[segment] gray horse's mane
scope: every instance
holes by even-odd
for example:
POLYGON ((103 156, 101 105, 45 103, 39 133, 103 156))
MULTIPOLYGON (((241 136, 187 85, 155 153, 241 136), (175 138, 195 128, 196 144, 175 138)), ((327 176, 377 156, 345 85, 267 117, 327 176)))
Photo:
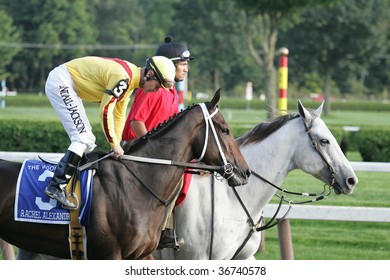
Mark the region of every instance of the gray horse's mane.
POLYGON ((251 130, 240 137, 236 140, 239 146, 242 146, 254 143, 258 143, 260 142, 285 125, 288 121, 297 118, 301 116, 298 114, 287 114, 276 117, 268 119, 268 120, 257 125, 251 130))
MULTIPOLYGON (((197 106, 199 104, 191 104, 193 105, 189 106, 183 110, 182 110, 163 122, 159 124, 142 137, 139 138, 134 140, 127 143, 123 146, 125 153, 127 153, 131 150, 135 149, 135 148, 145 144, 148 140, 156 136, 166 129, 178 119, 189 111, 193 108, 197 106)), ((207 102, 206 104, 207 108, 209 108, 211 103, 207 102)))

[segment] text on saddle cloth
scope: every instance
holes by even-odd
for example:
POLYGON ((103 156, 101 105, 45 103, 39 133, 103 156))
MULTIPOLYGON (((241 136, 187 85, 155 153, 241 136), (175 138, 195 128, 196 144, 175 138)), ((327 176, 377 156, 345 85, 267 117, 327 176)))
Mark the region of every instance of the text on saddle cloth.
MULTIPOLYGON (((51 224, 70 224, 70 218, 69 210, 63 209, 58 201, 50 198, 44 194, 44 190, 53 176, 56 165, 43 162, 39 160, 25 160, 20 171, 16 188, 14 216, 16 221, 51 224)), ((80 174, 82 202, 80 212, 79 221, 82 226, 87 226, 89 222, 90 212, 90 207, 92 199, 93 179, 93 170, 85 170, 80 174)))

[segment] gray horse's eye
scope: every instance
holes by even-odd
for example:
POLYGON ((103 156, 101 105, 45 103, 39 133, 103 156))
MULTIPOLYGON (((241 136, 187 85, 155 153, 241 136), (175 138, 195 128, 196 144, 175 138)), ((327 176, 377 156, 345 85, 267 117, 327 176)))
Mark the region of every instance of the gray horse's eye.
POLYGON ((321 139, 320 143, 324 145, 326 144, 330 144, 330 141, 327 139, 321 139))

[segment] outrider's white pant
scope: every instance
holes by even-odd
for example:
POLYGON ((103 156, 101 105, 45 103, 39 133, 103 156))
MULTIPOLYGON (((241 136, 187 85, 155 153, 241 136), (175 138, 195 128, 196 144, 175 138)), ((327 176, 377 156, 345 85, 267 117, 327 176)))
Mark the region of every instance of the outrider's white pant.
POLYGON ((46 94, 60 119, 71 141, 71 143, 68 149, 69 150, 81 156, 85 153, 91 152, 96 147, 95 143, 96 139, 92 132, 92 128, 86 114, 81 98, 78 96, 74 82, 69 72, 64 64, 57 67, 50 72, 47 79, 45 87, 46 94))

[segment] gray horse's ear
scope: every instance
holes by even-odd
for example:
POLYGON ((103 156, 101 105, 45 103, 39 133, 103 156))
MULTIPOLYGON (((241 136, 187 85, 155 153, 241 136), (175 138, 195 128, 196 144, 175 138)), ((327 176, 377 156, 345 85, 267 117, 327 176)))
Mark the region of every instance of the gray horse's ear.
POLYGON ((221 91, 220 87, 215 93, 210 103, 211 103, 211 108, 215 108, 217 105, 220 99, 220 89, 221 91))
POLYGON ((306 127, 311 127, 311 123, 314 117, 314 115, 303 106, 300 100, 298 100, 298 110, 299 114, 302 118, 306 125, 306 127))
POLYGON ((323 109, 324 103, 324 101, 322 101, 321 105, 313 112, 317 117, 321 117, 321 114, 323 109))
POLYGON ((309 111, 304 107, 299 99, 298 100, 298 111, 300 116, 304 119, 312 118, 311 117, 311 115, 309 111))

